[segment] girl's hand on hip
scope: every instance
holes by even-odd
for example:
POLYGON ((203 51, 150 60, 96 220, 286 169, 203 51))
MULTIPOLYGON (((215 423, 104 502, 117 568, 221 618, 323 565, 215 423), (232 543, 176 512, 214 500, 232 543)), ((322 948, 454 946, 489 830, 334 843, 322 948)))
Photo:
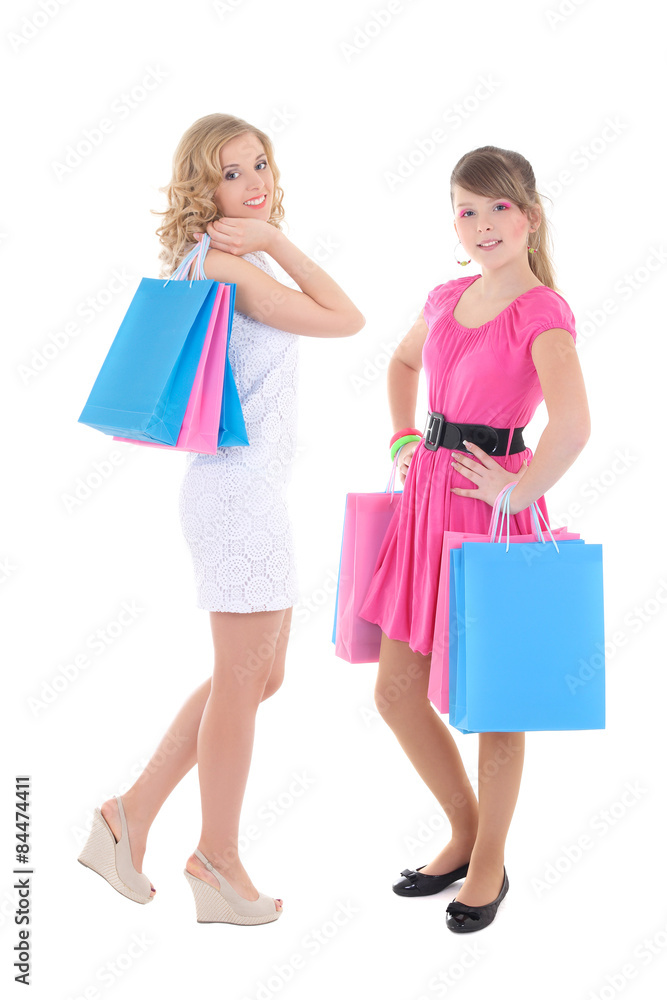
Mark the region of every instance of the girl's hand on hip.
MULTIPOLYGON (((248 218, 236 218, 226 217, 209 223, 207 227, 207 233, 211 240, 211 248, 239 256, 255 251, 268 249, 277 231, 275 227, 263 220, 248 218)), ((194 238, 198 241, 201 237, 201 233, 193 233, 194 238)))
POLYGON ((404 484, 409 466, 414 452, 421 441, 413 441, 405 444, 399 450, 399 455, 397 463, 397 472, 400 478, 400 483, 404 484))
POLYGON ((452 452, 452 463, 456 471, 476 485, 476 489, 451 488, 451 492, 464 496, 480 499, 493 506, 500 490, 509 483, 516 481, 522 477, 528 467, 527 459, 516 473, 511 473, 504 469, 495 459, 473 443, 464 442, 466 447, 472 454, 468 455, 460 452, 452 452))

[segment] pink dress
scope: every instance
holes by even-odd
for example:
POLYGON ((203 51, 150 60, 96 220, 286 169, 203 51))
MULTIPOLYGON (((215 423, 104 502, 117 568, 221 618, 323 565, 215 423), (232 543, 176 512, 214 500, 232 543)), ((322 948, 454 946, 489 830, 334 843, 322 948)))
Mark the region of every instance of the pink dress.
MULTIPOLYGON (((429 410, 442 413, 447 421, 484 424, 502 428, 526 427, 543 397, 530 349, 534 340, 542 332, 556 327, 568 330, 576 341, 575 318, 565 299, 547 286, 537 286, 521 294, 495 318, 476 328, 463 327, 453 316, 454 309, 464 290, 481 275, 453 279, 435 287, 429 294, 423 312, 429 330, 421 354, 427 381, 429 410)), ((490 528, 491 505, 481 500, 452 493, 451 488, 475 489, 474 484, 451 466, 451 449, 427 450, 421 440, 412 456, 399 501, 384 538, 370 586, 360 612, 363 619, 379 624, 389 638, 407 641, 412 649, 426 655, 432 652, 443 532, 447 530, 487 533, 490 528)), ((507 471, 517 472, 525 459, 529 464, 534 453, 528 448, 508 456, 493 456, 507 471)), ((510 517, 510 533, 531 533, 532 525, 529 507, 510 517)), ((545 500, 543 496, 536 502, 548 519, 545 500)))

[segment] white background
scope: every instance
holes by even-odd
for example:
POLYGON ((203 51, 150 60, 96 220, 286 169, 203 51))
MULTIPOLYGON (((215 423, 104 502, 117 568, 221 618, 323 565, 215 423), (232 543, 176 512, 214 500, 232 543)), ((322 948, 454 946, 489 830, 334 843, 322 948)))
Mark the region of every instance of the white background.
MULTIPOLYGON (((650 3, 591 0, 558 3, 314 2, 287 0, 59 2, 26 0, 2 7, 3 195, 0 211, 4 361, 0 370, 5 454, 2 489, 3 751, 0 929, 3 979, 14 976, 13 776, 31 774, 33 992, 38 998, 175 995, 251 998, 376 997, 395 1000, 508 993, 554 998, 654 997, 665 968, 664 772, 661 752, 667 562, 660 519, 664 489, 663 369, 665 243, 663 46, 650 3), (574 311, 594 430, 582 455, 546 498, 554 524, 577 504, 572 530, 604 546, 608 727, 603 731, 528 734, 523 781, 505 852, 511 890, 491 928, 463 938, 445 929, 445 908, 458 887, 416 902, 397 897, 389 888, 403 868, 426 864, 448 840, 448 822, 373 706, 374 665, 351 665, 334 656, 331 632, 345 493, 385 489, 389 470, 385 365, 434 286, 465 272, 456 264, 448 177, 462 153, 486 143, 519 150, 532 162, 554 231, 557 284, 574 311), (177 495, 186 457, 117 443, 76 421, 140 277, 158 275, 158 216, 175 146, 192 121, 211 112, 235 113, 272 134, 291 240, 311 256, 322 243, 335 246, 323 264, 368 318, 359 335, 337 340, 304 337, 300 343, 299 452, 289 490, 302 595, 294 614, 284 686, 259 709, 254 754, 241 823, 262 833, 241 855, 257 887, 286 901, 280 921, 253 929, 198 924, 182 869, 199 836, 199 791, 194 768, 169 798, 151 830, 144 867, 159 891, 153 906, 137 907, 75 861, 96 805, 131 785, 184 699, 212 670, 209 614, 196 608, 191 560, 178 522, 177 495), (33 706, 98 629, 113 624, 124 601, 142 608, 134 622, 40 710, 33 706), (114 129, 60 179, 54 166, 106 116, 114 129), (386 178, 441 126, 447 136, 394 188, 386 178), (115 452, 113 473, 71 510, 64 499, 115 452), (161 81, 129 110, 125 98, 151 70, 161 81), (122 292, 105 301, 114 270, 130 276, 122 292), (91 295, 100 309, 89 323, 79 309, 91 295), (495 81, 490 97, 473 98, 483 79, 495 81), (128 959, 134 934, 146 944, 128 959), (309 786, 294 796, 295 774, 309 786)), ((476 789, 477 738, 453 731, 476 789)), ((546 419, 543 405, 526 433, 534 451, 546 419)), ((427 400, 422 375, 416 425, 424 426, 427 400)))

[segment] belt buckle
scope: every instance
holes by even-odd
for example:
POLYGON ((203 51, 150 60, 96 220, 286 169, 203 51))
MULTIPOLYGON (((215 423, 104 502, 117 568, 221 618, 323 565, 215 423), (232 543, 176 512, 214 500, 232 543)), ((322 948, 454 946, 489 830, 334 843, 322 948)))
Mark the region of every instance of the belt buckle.
POLYGON ((440 444, 440 436, 445 419, 443 414, 435 412, 429 412, 428 420, 423 439, 424 447, 429 450, 436 451, 440 444))

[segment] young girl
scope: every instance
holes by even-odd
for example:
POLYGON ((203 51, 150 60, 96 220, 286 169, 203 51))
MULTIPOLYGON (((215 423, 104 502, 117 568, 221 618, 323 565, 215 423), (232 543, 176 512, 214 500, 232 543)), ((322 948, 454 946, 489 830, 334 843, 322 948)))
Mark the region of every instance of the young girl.
POLYGON ((525 733, 479 733, 479 804, 468 780, 455 741, 427 697, 443 530, 489 532, 492 503, 506 483, 519 482, 510 493, 510 533, 531 533, 529 506, 535 500, 547 517, 544 493, 564 475, 584 446, 590 433, 587 399, 575 345, 575 319, 567 303, 556 290, 549 252, 549 234, 531 165, 519 153, 487 145, 465 154, 455 166, 450 184, 455 230, 465 256, 458 264, 478 264, 482 274, 457 277, 433 288, 417 321, 394 352, 388 370, 388 393, 393 426, 392 459, 399 448, 398 472, 405 487, 382 544, 371 583, 360 614, 382 628, 376 699, 378 708, 451 822, 452 838, 432 861, 416 870, 406 869, 392 887, 397 894, 414 897, 436 893, 465 876, 463 886, 447 908, 447 927, 456 932, 476 931, 490 924, 509 886, 504 864, 504 845, 519 790, 525 746, 525 733), (533 456, 520 434, 544 398, 549 420, 533 456), (422 362, 427 376, 429 416, 424 437, 414 426, 418 380, 422 362), (399 696, 385 697, 395 674, 405 676, 409 664, 413 681, 399 696), (473 425, 495 428, 496 436, 473 425))
POLYGON ((205 278, 236 284, 235 310, 229 344, 229 358, 242 407, 249 445, 218 448, 215 455, 189 453, 180 495, 181 526, 192 553, 199 607, 209 611, 214 648, 213 675, 195 690, 178 713, 142 774, 127 792, 106 801, 95 813, 91 835, 78 860, 102 875, 121 893, 139 903, 151 902, 155 889, 141 871, 148 831, 166 797, 197 762, 202 808, 201 837, 184 870, 193 891, 198 922, 265 923, 279 918, 283 903, 257 891, 238 856, 238 837, 240 814, 251 758, 257 707, 281 686, 293 605, 298 597, 291 525, 284 494, 296 448, 296 415, 298 336, 335 337, 351 336, 362 328, 366 320, 338 285, 280 231, 283 194, 269 136, 240 118, 214 113, 196 121, 183 136, 176 150, 163 225, 157 231, 163 245, 161 276, 170 275, 206 230, 212 241, 205 257, 205 278), (293 290, 276 280, 266 255, 273 257, 302 290, 293 290))

